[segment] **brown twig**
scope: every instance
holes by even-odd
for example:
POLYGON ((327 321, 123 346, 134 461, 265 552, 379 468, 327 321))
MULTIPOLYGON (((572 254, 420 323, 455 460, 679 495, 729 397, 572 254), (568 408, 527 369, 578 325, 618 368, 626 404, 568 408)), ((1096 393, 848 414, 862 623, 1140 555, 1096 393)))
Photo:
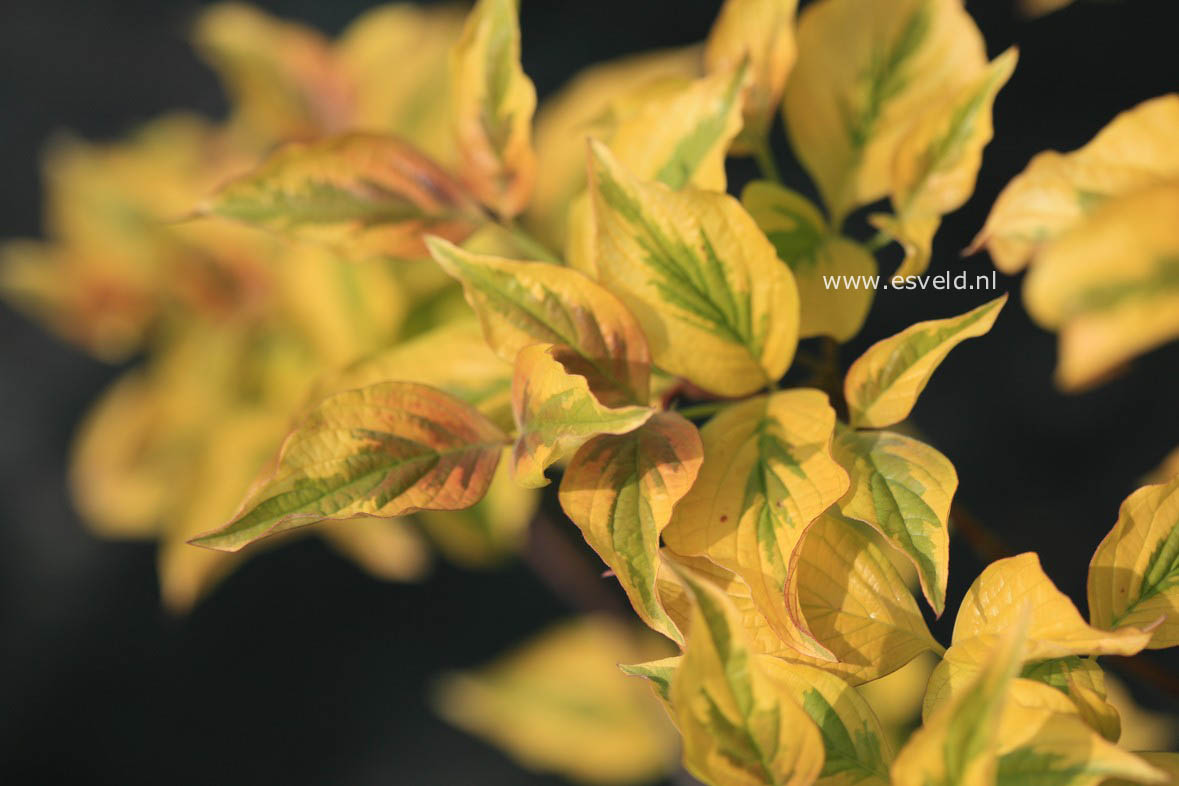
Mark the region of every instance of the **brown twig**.
POLYGON ((967 544, 984 565, 1003 558, 1013 555, 1014 551, 1006 544, 1004 540, 963 507, 956 499, 951 505, 949 517, 953 528, 962 535, 967 544))
POLYGON ((569 539, 561 533, 557 526, 545 512, 541 511, 534 518, 529 528, 528 540, 523 553, 524 560, 543 583, 569 605, 583 612, 601 612, 629 620, 634 617, 628 606, 610 586, 602 576, 569 539))

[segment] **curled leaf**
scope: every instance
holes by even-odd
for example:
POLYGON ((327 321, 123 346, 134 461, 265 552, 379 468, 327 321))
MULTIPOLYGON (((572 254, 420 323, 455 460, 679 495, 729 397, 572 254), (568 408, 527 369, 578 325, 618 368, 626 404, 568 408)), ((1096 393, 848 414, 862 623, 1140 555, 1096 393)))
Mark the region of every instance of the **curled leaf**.
POLYGON ((307 144, 291 144, 272 154, 253 171, 225 185, 202 206, 200 211, 283 232, 390 257, 424 257, 423 234, 432 233, 460 240, 474 230, 478 210, 460 185, 444 171, 406 143, 391 137, 366 133, 352 133, 307 144))
POLYGON ((454 127, 462 158, 465 180, 481 201, 504 217, 512 217, 520 213, 529 202, 536 175, 536 156, 532 146, 531 132, 532 116, 536 106, 536 89, 520 67, 520 34, 517 0, 479 0, 468 16, 461 36, 452 53, 452 106, 454 127))
POLYGON ((673 508, 694 484, 702 459, 702 444, 695 425, 673 412, 656 413, 643 425, 626 435, 599 435, 582 446, 572 458, 560 484, 560 501, 563 509, 621 583, 637 613, 649 626, 679 642, 683 636, 663 609, 656 589, 660 563, 660 534, 671 520, 673 508))
POLYGON ((1087 214, 1107 200, 1179 177, 1179 150, 1172 142, 1179 129, 1179 94, 1153 98, 1117 116, 1083 148, 1066 154, 1048 150, 1035 156, 1024 171, 1004 188, 970 250, 986 247, 996 267, 1007 273, 1017 273, 1041 250, 1066 231, 1084 220, 1087 214))
POLYGON ((513 452, 513 467, 516 481, 527 488, 538 488, 549 483, 543 471, 557 461, 570 455, 592 437, 602 434, 625 434, 638 428, 650 419, 655 411, 649 407, 634 405, 613 408, 603 405, 593 394, 585 377, 570 370, 574 363, 566 359, 572 354, 567 348, 548 344, 533 344, 521 350, 516 361, 512 398, 518 434, 513 452))
POLYGON ((948 459, 933 448, 909 437, 889 432, 858 432, 838 426, 832 454, 849 474, 852 484, 838 506, 844 515, 868 523, 912 561, 917 570, 925 597, 939 617, 943 610, 948 576, 949 546, 948 520, 951 501, 958 484, 957 473, 948 459))
POLYGON ((606 404, 646 403, 649 391, 650 358, 645 336, 637 320, 613 294, 576 271, 543 262, 524 262, 471 253, 439 240, 430 239, 430 251, 442 267, 463 284, 467 299, 480 318, 488 342, 503 359, 513 363, 519 351, 533 343, 561 344, 574 354, 564 358, 573 371, 586 377, 592 389, 606 404))
POLYGON ((802 786, 813 783, 822 770, 824 759, 823 743, 818 728, 795 699, 789 686, 774 678, 772 659, 752 652, 744 634, 739 614, 725 593, 707 583, 693 581, 685 575, 684 580, 695 599, 684 655, 670 685, 670 699, 684 742, 684 764, 689 772, 708 783, 736 786, 802 786))
POLYGON ((679 505, 663 537, 672 550, 685 556, 704 556, 735 573, 749 585, 753 602, 783 642, 804 654, 833 661, 834 657, 808 630, 799 602, 797 586, 790 582, 803 538, 812 522, 847 491, 848 476, 831 457, 829 448, 836 417, 824 394, 817 390, 795 389, 758 397, 729 407, 703 426, 704 463, 695 485, 679 505))

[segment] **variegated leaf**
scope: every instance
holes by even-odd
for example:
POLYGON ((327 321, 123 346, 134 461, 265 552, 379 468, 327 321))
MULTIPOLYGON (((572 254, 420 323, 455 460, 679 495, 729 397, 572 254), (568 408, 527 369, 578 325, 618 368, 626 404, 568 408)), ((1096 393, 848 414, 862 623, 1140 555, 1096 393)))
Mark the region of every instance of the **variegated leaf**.
POLYGON ((582 446, 572 458, 561 481, 560 500, 563 509, 621 583, 638 615, 652 628, 681 643, 683 637, 663 608, 656 590, 657 575, 660 570, 660 534, 672 517, 673 508, 694 484, 702 459, 702 444, 695 425, 673 412, 654 413, 644 425, 626 435, 598 435, 582 446))
POLYGON ((918 323, 891 337, 882 340, 873 345, 849 367, 843 387, 850 412, 850 420, 853 427, 882 428, 906 419, 935 369, 954 347, 966 339, 983 335, 989 331, 1008 297, 1004 295, 960 316, 918 323))
POLYGON ((723 395, 745 395, 783 375, 794 354, 798 330, 798 292, 790 272, 779 260, 756 224, 733 197, 686 188, 677 192, 660 183, 641 183, 626 173, 602 145, 593 143, 591 161, 591 190, 596 231, 598 279, 632 309, 647 334, 654 362, 667 371, 684 377, 704 388, 723 395))
POLYGON ((780 638, 801 653, 833 661, 831 653, 807 629, 795 587, 789 583, 807 527, 848 489, 848 476, 831 457, 829 449, 836 418, 824 394, 816 390, 796 389, 758 397, 729 407, 703 426, 704 463, 696 483, 679 505, 663 537, 672 550, 686 556, 705 556, 737 574, 749 585, 753 602, 780 638))
POLYGON ((322 521, 367 515, 396 516, 420 510, 461 509, 475 504, 485 494, 507 438, 499 428, 471 406, 441 391, 415 383, 388 382, 329 396, 301 421, 282 446, 274 474, 251 492, 238 515, 222 528, 193 539, 193 544, 231 552, 269 534, 322 521))

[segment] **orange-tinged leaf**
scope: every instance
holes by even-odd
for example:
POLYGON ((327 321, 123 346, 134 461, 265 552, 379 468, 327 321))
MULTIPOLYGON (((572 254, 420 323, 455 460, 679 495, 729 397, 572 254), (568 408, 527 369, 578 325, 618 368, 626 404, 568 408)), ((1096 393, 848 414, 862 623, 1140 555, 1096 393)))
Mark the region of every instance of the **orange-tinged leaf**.
POLYGON ((302 25, 277 19, 249 5, 234 2, 218 3, 204 11, 197 20, 193 36, 196 49, 219 74, 233 103, 235 120, 261 149, 276 142, 304 139, 345 130, 351 116, 353 96, 351 87, 338 70, 329 41, 316 31, 302 25))
POLYGON ((627 434, 649 420, 654 413, 651 407, 635 405, 612 408, 601 403, 593 393, 585 377, 569 369, 576 366, 576 357, 568 348, 550 344, 533 344, 521 350, 517 357, 512 392, 513 412, 519 429, 512 457, 516 481, 527 488, 537 488, 548 484, 543 472, 555 462, 570 455, 592 437, 602 434, 627 434))
POLYGON ((728 407, 703 427, 704 463, 695 485, 678 506, 664 536, 669 547, 680 555, 705 556, 737 574, 749 585, 753 602, 780 638, 799 652, 822 659, 833 660, 831 653, 809 632, 798 600, 798 590, 788 581, 795 570, 800 545, 809 525, 848 489, 848 475, 831 457, 829 448, 835 424, 835 414, 824 394, 817 390, 795 389, 758 397, 728 407))
POLYGON ((252 490, 238 515, 224 527, 191 540, 194 544, 234 552, 251 542, 277 532, 322 521, 368 515, 392 517, 420 510, 462 509, 477 503, 486 491, 507 438, 500 429, 471 406, 441 391, 415 383, 387 382, 330 396, 307 415, 283 444, 274 474, 252 490))
POLYGON ((695 425, 673 412, 655 413, 644 425, 626 435, 599 435, 583 445, 572 458, 561 481, 560 500, 563 509, 621 583, 637 613, 649 626, 677 641, 683 641, 680 632, 664 610, 657 594, 657 577, 661 569, 659 553, 660 535, 672 517, 672 509, 694 484, 702 459, 702 444, 695 425))
POLYGON ((576 354, 563 357, 573 371, 586 377, 592 389, 607 405, 647 402, 649 389, 650 359, 646 339, 637 320, 614 294, 576 271, 543 262, 526 262, 470 253, 445 242, 430 239, 430 251, 441 266, 463 284, 467 299, 479 316, 488 342, 503 359, 513 363, 521 349, 533 343, 561 344, 576 354))
POLYGON ((937 367, 953 348, 966 339, 983 335, 989 331, 1008 297, 1004 295, 959 316, 917 323, 897 334, 874 344, 849 368, 845 378, 844 389, 850 412, 850 422, 853 427, 881 428, 905 420, 937 367))
POLYGON ((1117 522, 1098 547, 1091 561, 1088 578, 1088 598, 1091 622, 1099 628, 1117 631, 1127 626, 1149 628, 1162 619, 1162 624, 1154 630, 1148 647, 1152 648, 1179 646, 1179 476, 1163 484, 1147 486, 1134 492, 1122 504, 1117 522))
POLYGON ((405 2, 375 6, 354 19, 342 32, 334 48, 339 70, 354 89, 354 103, 351 124, 353 128, 393 134, 408 141, 434 159, 449 167, 457 163, 457 150, 450 123, 449 62, 450 50, 462 31, 465 10, 459 3, 434 3, 427 6, 405 2))
POLYGON ((525 208, 531 195, 536 175, 536 156, 532 146, 532 118, 536 105, 536 89, 520 67, 520 34, 517 0, 479 0, 467 18, 462 34, 451 54, 452 82, 451 86, 453 122, 463 163, 464 179, 483 203, 505 217, 515 216, 525 208))
POLYGON ((202 212, 341 246, 344 250, 393 257, 423 257, 426 252, 422 238, 426 232, 460 240, 470 234, 479 218, 475 204, 447 173, 409 145, 393 137, 367 133, 352 133, 307 144, 291 144, 277 151, 249 173, 225 185, 201 207, 202 212))

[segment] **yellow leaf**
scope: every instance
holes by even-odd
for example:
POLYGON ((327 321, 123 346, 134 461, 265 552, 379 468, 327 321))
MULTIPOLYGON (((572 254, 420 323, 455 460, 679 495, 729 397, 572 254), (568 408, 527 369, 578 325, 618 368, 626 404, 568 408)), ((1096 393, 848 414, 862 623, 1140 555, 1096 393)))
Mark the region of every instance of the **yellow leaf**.
POLYGON ((1179 475, 1179 447, 1169 453, 1158 466, 1147 476, 1146 481, 1150 484, 1155 484, 1164 483, 1179 475))
POLYGON ((908 738, 919 721, 923 694, 929 675, 940 658, 931 652, 917 657, 897 670, 879 679, 857 686, 856 689, 873 710, 885 732, 886 737, 894 748, 899 748, 908 738))
POLYGON ((1172 142, 1179 129, 1179 94, 1153 98, 1119 115, 1085 146, 1067 155, 1048 150, 1033 158, 1026 169, 1004 188, 971 249, 986 247, 996 267, 1009 274, 1019 271, 1041 250, 1066 231, 1082 222, 1088 213, 1108 199, 1179 177, 1179 150, 1172 142))
POLYGON ((873 344, 849 369, 844 382, 844 390, 851 415, 852 427, 882 428, 903 420, 908 416, 935 369, 952 349, 966 339, 983 335, 989 331, 1008 297, 1004 295, 960 316, 917 323, 897 334, 873 344))
POLYGON ((940 216, 932 214, 910 215, 899 217, 888 214, 872 214, 867 217, 870 224, 890 239, 900 244, 904 252, 904 257, 894 276, 918 275, 928 269, 932 255, 933 239, 940 225, 940 216))
POLYGON ((1025 308, 1042 327, 1060 330, 1060 357, 1055 379, 1065 390, 1075 390, 1092 384, 1131 358, 1179 336, 1179 228, 1173 218, 1179 208, 1179 182, 1140 190, 1097 207, 1083 222, 1064 234, 1041 252, 1024 282, 1025 308))
MULTIPOLYGON (((599 123, 593 130, 598 138, 609 141, 608 147, 622 167, 638 180, 659 182, 673 189, 691 185, 711 191, 724 192, 726 187, 725 160, 732 140, 740 129, 741 89, 748 70, 743 67, 731 72, 718 73, 692 81, 671 78, 650 82, 617 100, 612 109, 609 123, 599 123)), ((567 264, 595 278, 599 277, 596 221, 590 194, 583 194, 571 200, 567 213, 565 248, 567 264)), ((584 140, 590 133, 584 132, 576 138, 584 140)))
MULTIPOLYGON (((1173 786, 1179 783, 1179 753, 1165 752, 1142 752, 1135 755, 1140 759, 1144 761, 1156 770, 1165 773, 1170 780, 1164 779, 1159 782, 1173 786)), ((1103 786, 1130 786, 1141 781, 1112 778, 1101 782, 1103 786)))
POLYGON ((730 143, 741 128, 741 92, 747 76, 747 68, 737 67, 669 88, 663 85, 651 96, 636 94, 636 108, 622 116, 613 133, 609 135, 609 149, 623 168, 639 180, 659 182, 675 190, 690 185, 707 190, 724 192, 726 185, 724 162, 730 143))
MULTIPOLYGON (((748 585, 730 572, 705 559, 680 556, 665 550, 666 557, 699 581, 709 581, 727 593, 742 615, 743 625, 755 651, 794 662, 823 668, 856 685, 890 674, 924 651, 943 651, 930 634, 910 592, 884 553, 873 543, 866 525, 824 514, 812 525, 802 546, 797 568, 799 600, 803 615, 815 637, 831 649, 838 661, 811 658, 784 644, 754 605, 748 585)), ((668 613, 682 630, 688 622, 690 599, 674 571, 660 571, 659 592, 668 613)))
POLYGON ((625 172, 602 145, 591 143, 591 190, 596 231, 598 277, 604 286, 617 294, 636 315, 648 338, 655 364, 719 395, 746 395, 781 377, 793 357, 798 335, 798 293, 792 276, 754 222, 733 197, 690 188, 674 191, 659 183, 640 183, 625 172))
POLYGON ((682 660, 682 656, 674 656, 636 664, 620 664, 619 668, 627 675, 640 677, 647 680, 654 693, 664 706, 674 723, 675 713, 670 703, 670 690, 671 682, 682 660))
POLYGON ((420 510, 462 509, 473 505, 485 494, 507 438, 491 421, 462 401, 430 387, 414 383, 388 382, 329 396, 310 412, 283 443, 275 472, 250 493, 237 517, 219 529, 191 540, 192 544, 233 552, 255 540, 278 532, 327 520, 376 515, 392 517, 420 510))
POLYGON ((408 310, 407 298, 397 281, 389 260, 376 258, 349 260, 322 246, 308 244, 291 247, 282 260, 284 274, 276 282, 275 308, 291 323, 289 329, 300 332, 322 363, 329 368, 340 367, 394 342, 408 310))
MULTIPOLYGON (((834 654, 838 662, 812 661, 815 665, 838 674, 854 685, 891 673, 925 651, 942 652, 942 648, 933 638, 911 593, 885 553, 874 541, 867 526, 828 513, 820 517, 808 531, 799 553, 795 582, 802 612, 812 634, 834 654)), ((783 657, 798 659, 792 654, 784 653, 783 657)))
POLYGON ((353 96, 350 86, 337 69, 329 41, 313 29, 294 23, 282 21, 248 5, 230 2, 216 4, 203 12, 196 22, 193 41, 198 52, 218 72, 232 101, 236 122, 249 134, 251 141, 261 148, 274 143, 344 131, 351 116, 353 96))
POLYGON ((917 570, 923 593, 938 616, 943 612, 948 574, 949 546, 948 520, 951 501, 958 484, 957 473, 948 459, 935 449, 914 439, 891 432, 857 432, 839 425, 833 445, 833 456, 850 475, 850 488, 838 505, 843 514, 871 525, 894 547, 912 561, 917 570))
POLYGON ((336 245, 354 253, 401 257, 423 257, 426 252, 422 238, 427 232, 461 241, 474 229, 478 210, 462 188, 446 172, 405 143, 385 135, 352 133, 307 144, 292 144, 278 150, 249 173, 225 185, 200 208, 202 212, 336 245))
POLYGON ((583 445, 573 457, 560 483, 560 501, 563 509, 621 583, 638 615, 651 627, 678 642, 683 642, 681 633, 663 609, 656 590, 659 561, 660 534, 672 517, 673 508, 694 484, 702 459, 701 439, 692 423, 672 412, 658 412, 636 431, 621 436, 599 435, 583 445))
POLYGON ((824 394, 817 390, 797 389, 757 397, 728 407, 703 427, 704 463, 694 487, 678 506, 663 538, 671 549, 681 555, 706 557, 738 575, 749 585, 753 602, 783 642, 804 654, 832 661, 832 654, 808 630, 799 603, 798 588, 789 581, 797 563, 799 547, 810 524, 847 491, 848 477, 828 452, 836 417, 824 394))
POLYGON ((1027 707, 1011 701, 1005 709, 999 731, 999 755, 996 770, 998 784, 1011 784, 1052 782, 1072 786, 1095 786, 1111 776, 1127 778, 1136 783, 1166 783, 1167 776, 1142 759, 1103 739, 1074 714, 1055 712, 1051 709, 1027 707))
POLYGON ((801 195, 769 181, 755 181, 746 186, 741 198, 742 203, 773 245, 779 258, 790 267, 799 290, 801 312, 799 334, 801 339, 826 334, 843 343, 859 332, 873 300, 874 291, 867 287, 828 287, 823 279, 833 276, 874 276, 877 272, 876 260, 867 251, 857 244, 839 236, 830 229, 818 208, 801 195))
POLYGON ((939 704, 955 695, 977 673, 987 652, 1021 609, 1026 607, 1030 614, 1024 658, 1027 662, 1087 655, 1132 655, 1142 650, 1150 642, 1151 632, 1128 626, 1114 632, 1104 631, 1086 624, 1070 600, 1054 586, 1042 570, 1037 555, 1031 552, 993 562, 973 583, 962 603, 956 619, 951 647, 931 677, 925 704, 926 715, 939 704))
POLYGON ((889 769, 893 754, 879 721, 871 708, 850 685, 839 677, 820 668, 763 657, 761 661, 772 681, 786 687, 820 731, 825 750, 824 768, 818 781, 819 786, 889 786, 889 769))
POLYGON ((1090 564, 1088 579, 1088 598, 1091 622, 1099 628, 1119 631, 1127 627, 1152 628, 1162 617, 1162 624, 1155 628, 1147 646, 1152 649, 1179 646, 1179 478, 1173 478, 1168 483, 1143 487, 1132 494, 1122 503, 1117 522, 1098 547, 1090 564))
POLYGON ((794 37, 794 25, 797 0, 726 0, 710 32, 704 53, 705 65, 710 73, 734 71, 747 61, 752 75, 743 97, 744 127, 733 152, 749 152, 767 143, 767 137, 797 53, 794 37))
POLYGON ((751 650, 741 626, 741 617, 729 598, 720 590, 705 582, 698 582, 683 575, 695 600, 683 658, 672 680, 669 695, 683 740, 685 769, 712 786, 804 786, 816 781, 824 762, 823 742, 818 728, 794 698, 791 687, 775 677, 778 662, 751 650))
POLYGON ((347 520, 335 520, 322 523, 317 531, 334 549, 355 562, 372 576, 385 581, 414 581, 422 578, 430 566, 430 555, 426 544, 416 525, 408 519, 362 516, 347 520))
POLYGON ((1018 57, 1017 50, 1012 47, 991 62, 985 71, 925 112, 908 130, 898 145, 893 163, 892 202, 898 214, 946 214, 962 206, 973 192, 984 148, 993 136, 992 107, 998 92, 1012 76, 1018 57))
POLYGON ((905 259, 895 275, 903 276, 918 275, 927 270, 932 250, 932 240, 942 216, 961 207, 973 192, 984 149, 993 136, 992 107, 998 92, 1012 76, 1018 56, 1012 47, 994 60, 986 70, 926 110, 915 120, 897 146, 892 168, 891 199, 897 218, 876 217, 873 223, 906 247, 905 259))
POLYGON ((981 669, 954 699, 929 716, 923 727, 916 731, 898 755, 891 769, 892 783, 896 786, 985 786, 996 783, 1000 724, 1004 715, 1007 693, 1023 659, 1028 624, 1026 612, 1008 618, 1008 628, 982 656, 981 669))
POLYGON ((172 497, 182 493, 187 497, 173 515, 168 527, 162 532, 157 561, 161 600, 167 609, 175 613, 187 613, 217 582, 240 562, 244 555, 233 555, 192 547, 186 541, 207 528, 211 522, 224 521, 233 515, 254 480, 267 465, 280 445, 288 424, 284 415, 253 409, 239 411, 212 426, 213 438, 200 445, 187 469, 192 478, 191 485, 182 491, 174 483, 168 487, 172 497))
POLYGON ((559 773, 582 783, 624 785, 652 781, 668 771, 674 760, 674 740, 667 723, 640 684, 619 674, 616 664, 641 657, 629 632, 610 620, 592 617, 566 622, 543 633, 497 661, 476 671, 447 675, 439 684, 433 702, 445 720, 499 747, 530 770, 559 773))
POLYGON ((555 95, 545 100, 537 113, 535 131, 535 146, 539 163, 534 198, 526 214, 527 224, 542 241, 555 248, 565 248, 567 232, 566 218, 571 202, 586 186, 586 145, 588 137, 608 138, 618 123, 618 103, 634 93, 646 93, 650 84, 691 79, 699 69, 700 50, 697 46, 638 54, 592 66, 578 73, 555 95))
POLYGON ((1023 667, 1020 683, 1035 681, 1055 689, 1057 697, 1066 696, 1071 705, 1066 704, 1067 710, 1079 714, 1085 722, 1112 742, 1117 742, 1121 733, 1121 725, 1119 713, 1112 703, 1106 700, 1105 675, 1094 659, 1070 656, 1032 662, 1023 667))
POLYGON ((457 152, 450 122, 449 77, 449 54, 462 29, 464 12, 461 6, 448 3, 425 6, 409 3, 397 3, 376 7, 362 14, 346 27, 334 49, 339 69, 354 89, 354 107, 350 124, 355 129, 390 133, 406 140, 432 158, 448 166, 457 164, 457 152))
POLYGON ((885 196, 891 191, 895 154, 915 119, 935 103, 976 78, 986 66, 984 40, 960 0, 902 0, 867 3, 856 0, 822 0, 806 7, 800 15, 797 35, 799 56, 785 90, 784 113, 792 146, 818 185, 836 227, 852 209, 885 196))
POLYGON ((548 484, 543 472, 555 462, 570 455, 591 438, 603 434, 619 435, 631 432, 649 420, 655 412, 651 407, 634 405, 615 408, 603 405, 592 392, 585 377, 570 370, 576 362, 568 360, 572 352, 565 347, 549 344, 533 344, 521 350, 517 357, 512 392, 513 407, 518 433, 513 452, 513 469, 516 482, 528 488, 538 488, 548 484))
POLYGON ((607 404, 646 403, 649 390, 650 358, 643 329, 618 298, 580 273, 555 265, 539 262, 524 262, 469 253, 442 241, 430 239, 431 253, 443 268, 463 284, 467 300, 479 315, 488 342, 503 359, 513 362, 524 347, 537 343, 559 344, 571 349, 575 356, 562 358, 575 373, 585 376, 594 392, 607 404))
POLYGON ((149 538, 157 534, 173 493, 174 468, 171 462, 162 461, 154 431, 160 419, 159 393, 142 371, 132 371, 117 380, 90 409, 75 437, 70 464, 70 486, 74 505, 95 532, 103 537, 149 538))
POLYGON ((510 218, 520 213, 529 202, 536 175, 536 158, 531 139, 532 116, 536 106, 536 89, 520 67, 520 32, 516 0, 478 0, 467 18, 462 34, 451 54, 452 83, 451 87, 454 128, 462 158, 465 180, 481 201, 504 217, 510 218))
POLYGON ((512 429, 511 392, 512 367, 497 356, 488 346, 477 321, 468 318, 431 329, 407 341, 373 354, 326 378, 312 398, 317 401, 330 394, 393 380, 415 382, 437 388, 473 406, 506 431, 512 429))

